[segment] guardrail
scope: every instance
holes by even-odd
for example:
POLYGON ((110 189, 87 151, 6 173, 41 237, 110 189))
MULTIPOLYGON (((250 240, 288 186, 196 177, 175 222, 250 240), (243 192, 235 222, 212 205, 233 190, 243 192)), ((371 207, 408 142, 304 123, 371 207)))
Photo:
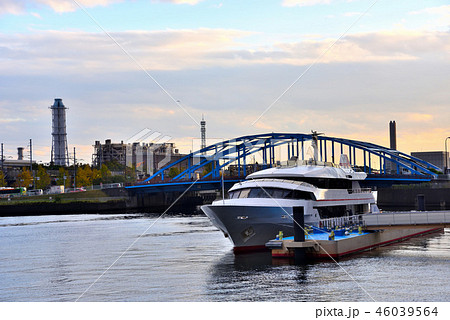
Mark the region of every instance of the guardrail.
POLYGON ((429 225, 433 224, 450 225, 450 211, 419 211, 397 212, 382 213, 372 214, 368 214, 362 215, 362 219, 367 226, 378 226, 409 225, 429 225))
POLYGON ((418 225, 439 225, 450 226, 450 210, 445 211, 410 211, 396 212, 374 213, 339 217, 323 219, 320 220, 320 227, 328 228, 356 226, 392 226, 399 225, 397 226, 418 225))

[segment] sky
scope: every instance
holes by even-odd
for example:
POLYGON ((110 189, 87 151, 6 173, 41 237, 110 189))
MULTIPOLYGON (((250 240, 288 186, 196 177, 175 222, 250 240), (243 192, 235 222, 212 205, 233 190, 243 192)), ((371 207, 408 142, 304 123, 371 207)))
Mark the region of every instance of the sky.
POLYGON ((207 123, 207 137, 213 141, 266 132, 285 132, 308 133, 315 129, 330 136, 367 141, 389 147, 388 122, 395 119, 397 126, 397 148, 403 152, 444 150, 444 141, 450 134, 450 7, 449 1, 398 0, 257 0, 0 0, 0 138, 7 158, 17 158, 17 147, 25 147, 33 140, 33 159, 49 163, 51 150, 51 106, 55 98, 61 98, 67 108, 67 136, 70 154, 75 146, 80 162, 91 163, 94 142, 110 139, 114 142, 125 141, 142 130, 148 128, 177 145, 181 152, 188 152, 199 145, 200 130, 199 123, 203 115, 207 123))

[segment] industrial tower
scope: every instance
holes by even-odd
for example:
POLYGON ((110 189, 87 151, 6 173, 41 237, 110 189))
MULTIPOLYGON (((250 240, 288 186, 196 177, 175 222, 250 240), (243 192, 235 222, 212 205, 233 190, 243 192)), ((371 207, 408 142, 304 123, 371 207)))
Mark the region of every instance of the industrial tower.
POLYGON ((69 166, 69 161, 67 140, 66 127, 66 117, 65 110, 67 109, 63 104, 61 98, 55 98, 54 104, 49 108, 52 109, 52 142, 51 163, 62 166, 69 166))
POLYGON ((206 148, 206 120, 205 122, 204 117, 202 113, 202 119, 200 123, 201 125, 201 149, 206 148))
POLYGON ((396 131, 396 122, 394 121, 390 121, 389 125, 390 139, 390 149, 396 150, 397 148, 396 131))

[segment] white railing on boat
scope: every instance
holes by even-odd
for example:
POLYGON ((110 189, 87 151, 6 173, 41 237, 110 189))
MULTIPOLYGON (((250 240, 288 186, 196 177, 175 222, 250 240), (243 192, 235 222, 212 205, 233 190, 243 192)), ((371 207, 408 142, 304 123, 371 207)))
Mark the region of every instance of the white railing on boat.
POLYGON ((349 194, 362 193, 370 193, 372 192, 371 188, 359 188, 355 189, 349 189, 347 190, 349 194))
POLYGON ((331 162, 327 162, 317 161, 311 159, 309 160, 289 160, 277 163, 277 167, 293 167, 305 165, 323 166, 330 167, 339 167, 339 165, 337 165, 331 162))
POLYGON ((324 228, 332 229, 338 227, 362 226, 365 226, 365 223, 363 219, 362 220, 362 215, 350 215, 352 216, 332 217, 334 218, 321 219, 319 223, 319 227, 324 228))

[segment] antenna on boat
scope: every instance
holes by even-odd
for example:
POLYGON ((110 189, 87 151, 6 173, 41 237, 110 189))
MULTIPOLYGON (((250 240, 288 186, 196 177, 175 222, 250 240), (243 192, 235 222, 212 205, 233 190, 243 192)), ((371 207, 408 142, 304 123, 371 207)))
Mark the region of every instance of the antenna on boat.
POLYGON ((312 143, 313 153, 313 159, 314 161, 318 161, 318 137, 319 135, 323 135, 325 133, 319 133, 316 131, 311 130, 312 143))
POLYGON ((222 172, 221 176, 222 192, 222 198, 224 204, 225 202, 225 197, 224 182, 224 168, 221 169, 222 172))

